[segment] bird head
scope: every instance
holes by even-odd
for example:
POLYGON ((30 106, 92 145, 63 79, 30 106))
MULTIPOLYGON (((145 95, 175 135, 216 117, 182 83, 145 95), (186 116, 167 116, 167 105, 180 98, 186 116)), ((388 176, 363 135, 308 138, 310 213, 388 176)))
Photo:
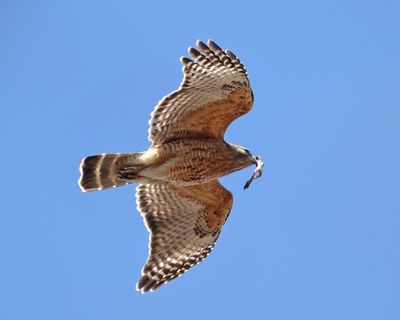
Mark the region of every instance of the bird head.
POLYGON ((248 166, 252 164, 256 164, 256 169, 254 170, 252 175, 250 179, 245 183, 244 189, 247 189, 250 185, 252 181, 260 177, 261 177, 263 169, 264 164, 261 157, 257 155, 257 156, 253 154, 246 148, 237 145, 231 144, 229 145, 233 148, 235 152, 237 157, 245 160, 248 166))
POLYGON ((230 143, 229 145, 232 147, 235 152, 236 157, 239 158, 246 160, 246 161, 248 164, 249 165, 253 164, 257 164, 257 156, 256 156, 249 151, 248 149, 241 146, 230 143))

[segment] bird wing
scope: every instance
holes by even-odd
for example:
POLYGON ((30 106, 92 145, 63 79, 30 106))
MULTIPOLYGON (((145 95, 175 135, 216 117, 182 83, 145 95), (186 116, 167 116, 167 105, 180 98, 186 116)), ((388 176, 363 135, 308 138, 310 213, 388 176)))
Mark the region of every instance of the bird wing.
POLYGON ((206 258, 211 251, 230 212, 233 201, 232 194, 220 184, 217 179, 204 184, 184 187, 179 187, 168 184, 140 184, 136 190, 136 199, 138 208, 150 233, 149 246, 149 256, 142 270, 142 275, 137 284, 137 289, 144 293, 148 291, 153 291, 167 282, 179 276, 196 264, 206 258))
POLYGON ((222 139, 227 128, 232 121, 249 111, 253 104, 253 96, 246 70, 238 58, 230 51, 224 51, 216 44, 210 40, 207 45, 200 41, 197 42, 197 49, 189 48, 189 54, 193 57, 193 61, 183 56, 182 60, 184 77, 179 89, 164 97, 155 108, 150 119, 149 138, 153 145, 157 145, 180 138, 197 138, 201 137, 222 139))

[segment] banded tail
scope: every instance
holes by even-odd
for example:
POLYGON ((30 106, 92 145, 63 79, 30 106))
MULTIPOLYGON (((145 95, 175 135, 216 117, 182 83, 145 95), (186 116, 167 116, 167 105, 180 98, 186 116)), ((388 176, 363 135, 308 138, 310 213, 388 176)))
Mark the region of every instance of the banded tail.
POLYGON ((141 157, 145 153, 141 152, 136 153, 118 154, 104 154, 86 157, 82 161, 80 168, 81 176, 78 182, 82 191, 86 192, 89 191, 95 191, 120 186, 125 185, 129 183, 134 182, 138 172, 144 168, 145 164, 141 157))

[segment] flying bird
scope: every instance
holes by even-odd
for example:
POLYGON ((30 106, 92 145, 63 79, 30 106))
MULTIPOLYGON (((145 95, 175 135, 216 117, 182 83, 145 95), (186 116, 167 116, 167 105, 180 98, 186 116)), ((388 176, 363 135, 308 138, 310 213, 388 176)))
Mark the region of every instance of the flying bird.
POLYGON ((217 44, 210 40, 207 45, 201 41, 197 41, 197 48, 188 48, 191 58, 181 57, 184 77, 179 89, 169 94, 160 101, 151 114, 149 133, 151 145, 147 151, 130 153, 105 153, 84 158, 81 163, 79 184, 82 191, 95 191, 135 183, 139 184, 136 188, 136 204, 150 233, 149 246, 149 254, 136 288, 143 293, 155 290, 167 282, 179 276, 209 255, 232 208, 233 198, 231 192, 221 185, 218 178, 255 164, 256 168, 252 176, 245 185, 246 189, 252 180, 261 176, 263 165, 261 158, 252 154, 248 149, 225 141, 224 136, 226 130, 232 121, 245 114, 252 108, 254 98, 246 70, 238 58, 229 50, 223 51, 217 44))

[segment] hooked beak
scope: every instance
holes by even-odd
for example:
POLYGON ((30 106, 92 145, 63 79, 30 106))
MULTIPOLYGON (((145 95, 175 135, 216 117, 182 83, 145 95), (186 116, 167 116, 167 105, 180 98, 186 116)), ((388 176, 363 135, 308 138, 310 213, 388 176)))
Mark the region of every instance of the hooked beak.
POLYGON ((253 164, 257 165, 259 157, 260 156, 256 156, 252 154, 252 156, 251 154, 252 158, 253 164))
POLYGON ((253 172, 252 176, 251 177, 246 183, 244 187, 244 189, 247 189, 250 185, 252 181, 261 177, 264 164, 260 156, 256 156, 252 155, 252 159, 254 164, 256 164, 256 168, 253 172))

